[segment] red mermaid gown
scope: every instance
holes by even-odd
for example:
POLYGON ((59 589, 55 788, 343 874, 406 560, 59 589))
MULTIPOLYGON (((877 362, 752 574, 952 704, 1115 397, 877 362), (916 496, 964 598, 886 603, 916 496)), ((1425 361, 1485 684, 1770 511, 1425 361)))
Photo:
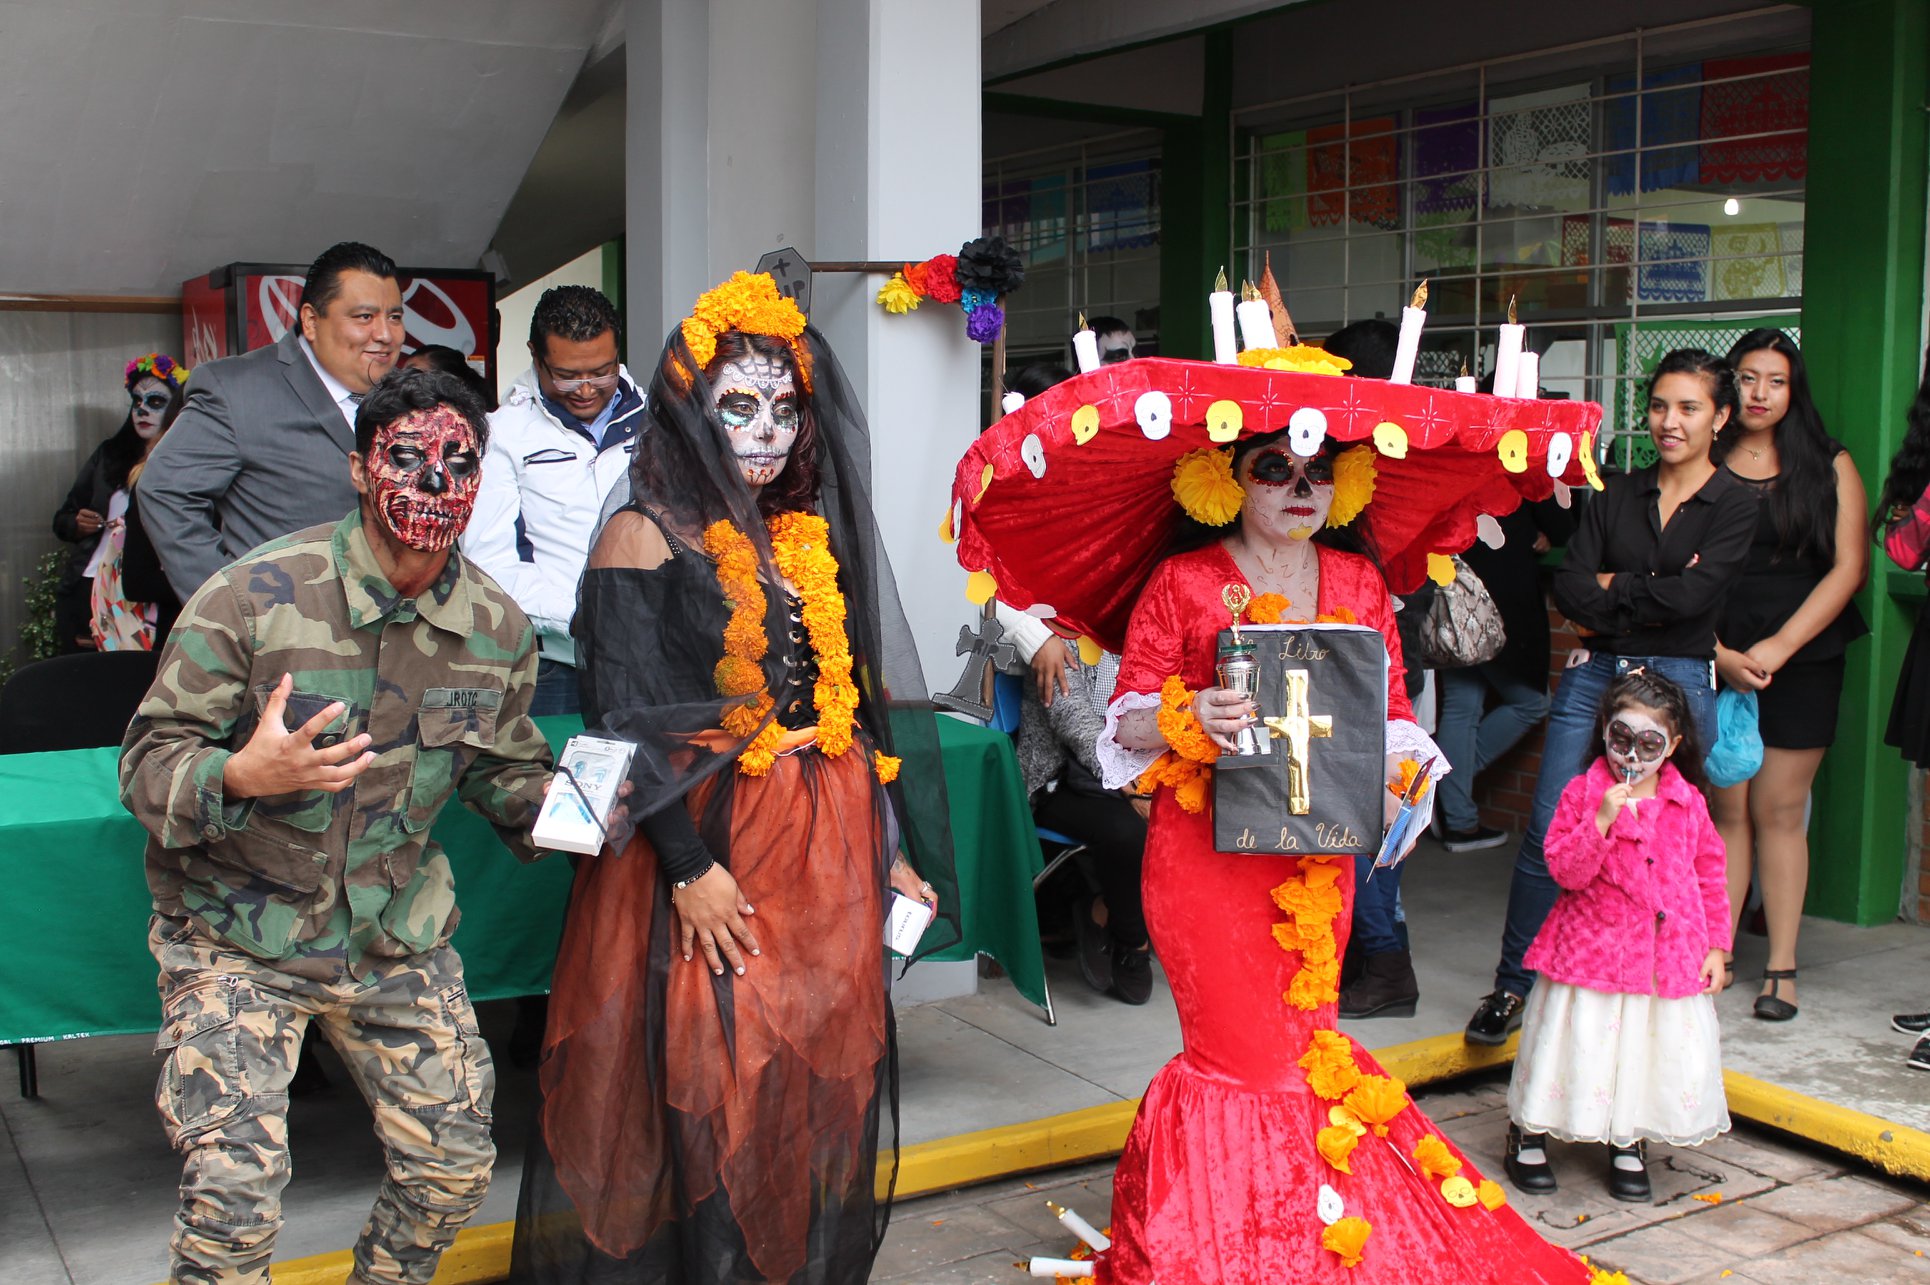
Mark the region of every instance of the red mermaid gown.
MULTIPOLYGON (((1284 885, 1325 884, 1329 876, 1306 877, 1300 860, 1282 856, 1221 854, 1212 845, 1210 810, 1190 815, 1162 788, 1155 799, 1144 867, 1145 908, 1151 936, 1175 996, 1185 1048, 1150 1082, 1113 1181, 1113 1248, 1098 1257, 1100 1285, 1206 1285, 1222 1282, 1338 1282, 1407 1285, 1589 1281, 1592 1272, 1573 1255, 1542 1240, 1513 1209, 1476 1200, 1457 1208, 1443 1193, 1439 1159, 1432 1177, 1413 1154, 1424 1138, 1440 1132, 1406 1096, 1388 1086, 1384 1137, 1369 1123, 1337 1170, 1315 1145, 1337 1105, 1373 1108, 1372 1084, 1359 1096, 1322 1097, 1301 1061, 1320 1032, 1334 1032, 1337 1006, 1331 998, 1309 1012, 1285 1002, 1304 957, 1276 944, 1274 928, 1291 920, 1272 895, 1284 885), (1370 1227, 1351 1268, 1336 1249, 1324 1247, 1319 1201, 1323 1183, 1338 1194, 1345 1217, 1370 1227)), ((1168 560, 1155 572, 1134 612, 1117 691, 1157 694, 1165 678, 1177 672, 1193 690, 1212 685, 1222 585, 1245 579, 1218 543, 1168 560)), ((1344 606, 1385 635, 1390 656, 1389 717, 1411 718, 1390 601, 1378 571, 1365 558, 1321 548, 1319 614, 1344 606)), ((1344 949, 1353 896, 1352 860, 1316 863, 1338 873, 1334 949, 1344 949)), ((1369 1078, 1383 1073, 1372 1057, 1345 1036, 1329 1035, 1326 1048, 1369 1078)), ((1442 1138, 1464 1179, 1493 1201, 1500 1195, 1442 1138)), ((1335 1095, 1335 1078, 1318 1086, 1335 1095)))

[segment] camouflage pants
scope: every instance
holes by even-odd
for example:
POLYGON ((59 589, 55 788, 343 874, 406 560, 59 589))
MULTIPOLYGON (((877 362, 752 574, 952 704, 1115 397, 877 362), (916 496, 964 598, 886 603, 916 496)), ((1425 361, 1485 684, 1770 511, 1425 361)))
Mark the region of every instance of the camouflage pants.
POLYGON ((159 964, 163 1023, 155 1051, 166 1056, 155 1094, 171 1145, 186 1156, 171 1251, 171 1282, 266 1284, 275 1237, 282 1223, 281 1194, 291 1174, 287 1142, 288 1088, 309 1020, 318 1021, 370 1104, 389 1172, 353 1251, 356 1281, 428 1285, 443 1252, 486 1195, 495 1152, 489 1129, 495 1072, 464 987, 460 957, 446 945, 406 959, 376 961, 366 980, 342 972, 329 982, 297 977, 209 939, 187 923, 155 917, 148 942, 159 964))

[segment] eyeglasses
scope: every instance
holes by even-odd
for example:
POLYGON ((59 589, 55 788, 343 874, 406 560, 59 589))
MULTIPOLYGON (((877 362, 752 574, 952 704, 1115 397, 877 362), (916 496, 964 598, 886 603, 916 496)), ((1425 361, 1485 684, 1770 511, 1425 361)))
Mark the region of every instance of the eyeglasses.
POLYGON ((1606 740, 1609 748, 1615 753, 1625 755, 1632 753, 1642 762, 1652 762, 1661 758, 1668 745, 1668 738, 1660 732, 1653 730, 1645 730, 1638 732, 1623 721, 1617 719, 1610 722, 1606 730, 1606 740))
POLYGON ((545 361, 542 368, 550 375, 552 385, 559 394, 568 395, 584 388, 590 388, 600 391, 613 388, 619 383, 619 373, 613 372, 608 375, 574 379, 558 378, 545 361))
POLYGON ((130 394, 132 405, 135 409, 143 409, 154 412, 165 411, 171 399, 167 394, 157 393, 151 393, 144 396, 130 394))

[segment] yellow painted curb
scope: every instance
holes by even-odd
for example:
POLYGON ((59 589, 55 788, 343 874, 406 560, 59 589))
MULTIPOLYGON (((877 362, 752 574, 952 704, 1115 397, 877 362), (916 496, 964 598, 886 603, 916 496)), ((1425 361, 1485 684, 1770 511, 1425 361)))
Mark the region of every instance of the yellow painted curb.
MULTIPOLYGON (((903 1199, 1118 1155, 1140 1102, 1134 1099, 907 1146, 901 1150, 897 1197, 903 1199)), ((1930 1133, 1822 1101, 1732 1070, 1723 1073, 1731 1116, 1787 1132, 1900 1176, 1930 1181, 1930 1133)), ((1467 1044, 1458 1032, 1369 1051, 1386 1071, 1415 1088, 1513 1062, 1519 1036, 1491 1049, 1467 1044)), ((463 1231, 440 1265, 434 1285, 482 1285, 503 1280, 508 1272, 513 1224, 505 1222, 463 1231)), ((299 1259, 275 1267, 277 1285, 342 1285, 352 1264, 348 1252, 299 1259)))

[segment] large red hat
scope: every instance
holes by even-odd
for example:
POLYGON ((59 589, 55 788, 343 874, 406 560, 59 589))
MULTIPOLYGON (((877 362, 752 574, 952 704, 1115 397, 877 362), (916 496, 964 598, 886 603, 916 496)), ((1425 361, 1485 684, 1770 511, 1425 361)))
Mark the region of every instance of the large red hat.
POLYGON ((1310 455, 1323 439, 1371 443, 1376 453, 1373 498, 1359 518, 1395 593, 1414 591, 1427 573, 1428 554, 1457 554, 1474 542, 1479 514, 1504 515, 1563 486, 1598 485, 1591 442, 1604 412, 1595 402, 1497 397, 1338 375, 1147 357, 1103 367, 1070 379, 1029 400, 980 436, 958 464, 946 531, 956 535, 961 566, 986 575, 1000 600, 1039 616, 1064 636, 1087 635, 1108 650, 1119 651, 1138 592, 1172 545, 1183 515, 1170 487, 1175 463, 1189 452, 1287 428, 1297 452, 1310 455))

